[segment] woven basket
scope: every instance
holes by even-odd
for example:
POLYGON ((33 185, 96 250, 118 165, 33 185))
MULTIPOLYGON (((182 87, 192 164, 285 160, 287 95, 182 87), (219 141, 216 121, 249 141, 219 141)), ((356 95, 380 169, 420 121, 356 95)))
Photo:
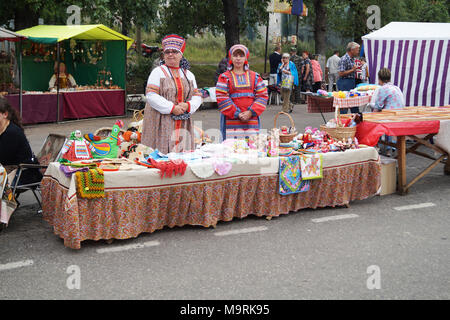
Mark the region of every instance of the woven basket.
MULTIPOLYGON (((280 142, 282 143, 286 143, 291 142, 294 138, 294 137, 298 135, 297 131, 293 132, 295 133, 286 134, 282 134, 280 131, 280 142)), ((289 117, 291 123, 291 127, 294 128, 295 126, 294 122, 292 118, 289 114, 286 113, 281 111, 275 116, 274 123, 274 128, 277 128, 277 120, 279 115, 282 114, 283 114, 289 117)))
POLYGON ((348 138, 354 138, 356 133, 356 127, 343 127, 329 128, 324 125, 321 125, 320 128, 323 131, 327 132, 330 136, 331 137, 336 140, 348 140, 348 138))

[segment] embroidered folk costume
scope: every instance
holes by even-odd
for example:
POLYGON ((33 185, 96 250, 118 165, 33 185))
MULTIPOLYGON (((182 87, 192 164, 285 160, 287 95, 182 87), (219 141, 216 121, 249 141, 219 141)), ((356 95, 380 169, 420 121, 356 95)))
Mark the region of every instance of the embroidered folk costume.
MULTIPOLYGON (((146 95, 147 103, 145 108, 142 135, 142 144, 157 149, 162 153, 190 151, 195 149, 193 130, 193 126, 191 120, 191 116, 200 106, 202 102, 201 94, 197 88, 195 77, 190 71, 184 68, 185 64, 180 67, 169 67, 166 63, 154 69, 149 76, 146 89, 146 95), (173 114, 174 107, 181 102, 187 102, 188 108, 184 114, 178 115, 173 114)), ((175 35, 168 35, 162 41, 163 51, 170 50, 175 50, 182 54, 185 48, 185 41, 182 37, 175 35)))
POLYGON ((254 135, 259 133, 260 125, 260 121, 259 117, 264 111, 266 107, 268 99, 267 89, 262 79, 258 73, 250 70, 248 65, 249 51, 245 46, 239 44, 230 48, 229 53, 228 71, 220 75, 216 87, 216 96, 219 110, 221 113, 221 129, 223 140, 228 139, 239 139, 254 135), (236 74, 233 68, 231 58, 236 49, 244 52, 246 60, 244 66, 244 74, 236 74), (251 111, 252 115, 248 122, 241 121, 239 114, 247 110, 251 111))

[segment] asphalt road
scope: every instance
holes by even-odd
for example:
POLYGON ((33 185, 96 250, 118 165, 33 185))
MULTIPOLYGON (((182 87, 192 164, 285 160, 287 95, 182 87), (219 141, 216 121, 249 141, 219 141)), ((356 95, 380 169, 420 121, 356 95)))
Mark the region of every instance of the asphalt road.
MULTIPOLYGON (((84 241, 80 251, 65 248, 61 239, 53 233, 51 227, 37 214, 32 195, 22 197, 22 206, 11 218, 9 227, 0 234, 0 299, 272 299, 279 300, 302 299, 450 299, 450 176, 443 175, 443 165, 439 165, 412 188, 407 196, 391 195, 353 202, 350 208, 330 208, 300 211, 269 220, 253 217, 219 223, 216 229, 199 227, 168 228, 133 239, 118 241, 108 244, 103 241, 84 241), (335 216, 339 218, 320 219, 335 216)), ((83 133, 94 132, 97 128, 112 125, 115 119, 95 119, 59 124, 50 124, 27 127, 26 132, 35 153, 49 132, 68 134, 73 130, 80 129, 83 133)), ((308 125, 318 126, 323 122, 319 114, 308 114, 303 106, 296 106, 293 116, 296 126, 301 130, 308 125)), ((206 110, 196 113, 194 119, 203 121, 203 129, 218 127, 218 114, 216 110, 206 110)), ((431 162, 409 154, 407 159, 409 180, 431 162)), ((274 116, 282 106, 273 106, 262 116, 263 127, 272 129, 274 116)), ((333 114, 325 114, 328 120, 333 114)))

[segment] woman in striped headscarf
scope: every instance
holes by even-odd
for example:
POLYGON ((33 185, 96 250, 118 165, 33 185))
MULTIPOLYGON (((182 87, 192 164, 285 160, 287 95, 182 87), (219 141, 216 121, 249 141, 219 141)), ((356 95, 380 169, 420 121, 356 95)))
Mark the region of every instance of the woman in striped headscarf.
POLYGON ((260 116, 264 111, 266 107, 268 99, 267 89, 260 75, 253 71, 249 70, 248 57, 249 59, 249 50, 244 45, 238 44, 230 48, 229 55, 228 70, 220 75, 216 87, 216 97, 219 110, 221 113, 221 130, 223 140, 244 138, 259 133, 260 125, 260 116))
POLYGON ((195 77, 189 70, 189 66, 186 60, 183 59, 183 54, 185 47, 185 39, 177 35, 172 34, 163 38, 162 45, 164 60, 163 64, 152 71, 147 82, 146 95, 147 104, 144 113, 142 138, 141 140, 143 144, 156 149, 165 154, 172 152, 181 152, 194 150, 195 146, 191 116, 200 106, 202 102, 201 94, 198 90, 195 77))

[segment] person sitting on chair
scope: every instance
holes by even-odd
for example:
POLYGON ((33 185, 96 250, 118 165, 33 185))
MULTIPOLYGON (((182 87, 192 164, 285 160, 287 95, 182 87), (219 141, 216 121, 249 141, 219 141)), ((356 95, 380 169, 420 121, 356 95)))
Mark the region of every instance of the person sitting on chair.
POLYGON ((377 88, 374 93, 372 97, 369 105, 373 111, 380 111, 383 109, 401 109, 405 107, 405 101, 404 96, 400 88, 396 86, 391 82, 391 71, 387 68, 381 68, 378 73, 379 84, 381 87, 377 88))
MULTIPOLYGON (((23 130, 21 119, 17 112, 8 102, 5 98, 0 97, 0 163, 6 170, 9 173, 15 169, 20 164, 38 164, 23 130)), ((26 169, 21 175, 19 182, 20 185, 38 182, 42 179, 42 173, 37 169, 26 169)), ((14 181, 10 184, 14 186, 14 181)))
MULTIPOLYGON (((77 85, 75 80, 71 74, 67 73, 65 64, 61 62, 60 61, 59 68, 59 89, 62 89, 74 87, 77 85)), ((58 71, 58 65, 55 61, 54 72, 49 82, 49 90, 54 89, 56 89, 57 85, 56 81, 58 74, 57 69, 58 71)))

